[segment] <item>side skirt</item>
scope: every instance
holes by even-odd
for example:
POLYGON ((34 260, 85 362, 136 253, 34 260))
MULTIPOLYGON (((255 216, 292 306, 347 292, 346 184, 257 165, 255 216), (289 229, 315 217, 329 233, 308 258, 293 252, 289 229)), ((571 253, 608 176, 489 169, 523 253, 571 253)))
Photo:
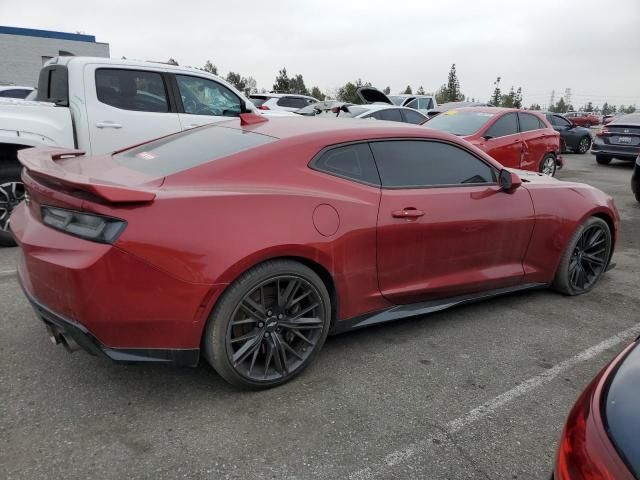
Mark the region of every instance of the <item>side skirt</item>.
POLYGON ((547 288, 550 284, 542 283, 530 283, 511 287, 509 287, 442 299, 412 304, 399 305, 380 311, 367 314, 350 319, 342 320, 336 322, 331 333, 336 334, 351 330, 362 328, 369 326, 407 318, 429 314, 448 309, 457 306, 488 299, 499 296, 526 290, 547 288))

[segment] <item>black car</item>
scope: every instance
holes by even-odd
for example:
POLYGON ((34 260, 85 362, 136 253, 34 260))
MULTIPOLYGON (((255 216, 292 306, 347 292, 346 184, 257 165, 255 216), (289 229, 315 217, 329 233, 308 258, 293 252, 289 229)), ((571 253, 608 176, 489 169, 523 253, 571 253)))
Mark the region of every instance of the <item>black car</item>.
POLYGON ((595 155, 597 163, 602 164, 608 164, 615 158, 620 160, 631 161, 635 160, 640 153, 640 112, 619 117, 604 127, 597 133, 590 152, 595 155))
POLYGON ((592 140, 591 134, 589 129, 574 124, 559 114, 551 112, 543 112, 546 117, 554 129, 560 133, 562 150, 570 149, 576 153, 583 154, 587 152, 591 146, 592 140))
POLYGON ((631 180, 631 189, 634 194, 637 201, 640 202, 640 154, 636 160, 631 180))

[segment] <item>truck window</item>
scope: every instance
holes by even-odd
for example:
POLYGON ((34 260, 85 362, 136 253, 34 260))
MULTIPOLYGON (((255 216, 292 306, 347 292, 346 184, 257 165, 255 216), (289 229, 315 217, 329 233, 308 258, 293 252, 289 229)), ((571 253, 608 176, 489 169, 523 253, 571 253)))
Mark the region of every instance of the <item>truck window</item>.
POLYGON ((177 83, 185 113, 198 115, 221 116, 239 116, 241 112, 241 102, 238 96, 226 87, 211 80, 199 77, 184 75, 176 75, 177 83))
POLYGON ((96 70, 96 89, 97 97, 100 102, 120 109, 150 112, 169 112, 169 107, 165 85, 161 74, 156 72, 121 69, 110 69, 102 68, 96 70))

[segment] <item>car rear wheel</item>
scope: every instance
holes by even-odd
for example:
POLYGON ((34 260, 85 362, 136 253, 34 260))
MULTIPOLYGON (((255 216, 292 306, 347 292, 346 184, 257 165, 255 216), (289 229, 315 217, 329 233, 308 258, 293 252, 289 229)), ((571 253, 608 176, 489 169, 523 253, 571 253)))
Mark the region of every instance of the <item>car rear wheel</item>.
POLYGON ((590 137, 586 136, 582 138, 581 138, 577 146, 576 151, 577 153, 582 154, 586 153, 589 149, 591 145, 591 141, 590 137))
POLYGON ((268 388, 287 382, 298 374, 313 361, 327 338, 331 318, 331 301, 326 287, 317 274, 306 266, 292 260, 277 260, 266 262, 249 270, 230 286, 214 309, 208 321, 204 341, 204 354, 211 365, 224 379, 234 385, 246 388, 268 388))
POLYGON ((15 240, 9 230, 9 222, 11 213, 16 206, 24 199, 25 189, 21 179, 21 169, 20 165, 6 164, 0 166, 0 246, 16 246, 15 240))
POLYGON ((555 176, 557 168, 556 159, 553 154, 546 154, 543 158, 540 164, 539 171, 544 174, 553 177, 555 176))
POLYGON ((612 236, 608 224, 599 217, 591 217, 580 226, 571 239, 559 265, 553 284, 555 290, 566 295, 578 295, 587 292, 593 288, 608 266, 612 247, 612 236))
POLYGON ((596 162, 599 164, 603 165, 607 165, 611 162, 612 158, 610 157, 605 156, 601 155, 596 155, 596 162))

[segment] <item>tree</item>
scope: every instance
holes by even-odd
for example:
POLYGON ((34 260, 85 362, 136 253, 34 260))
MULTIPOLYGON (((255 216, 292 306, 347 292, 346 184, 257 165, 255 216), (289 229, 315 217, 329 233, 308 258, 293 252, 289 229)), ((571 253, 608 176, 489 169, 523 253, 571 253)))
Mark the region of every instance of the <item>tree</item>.
POLYGON ((635 113, 636 111, 636 107, 634 103, 633 105, 626 106, 625 113, 629 114, 631 113, 635 113))
POLYGON ((388 86, 382 91, 387 95, 389 95, 391 92, 390 86, 388 86))
POLYGON ((419 95, 425 95, 425 91, 423 87, 424 86, 421 86, 417 89, 416 94, 419 95))
POLYGON ((215 75, 218 75, 218 71, 217 66, 213 64, 210 60, 207 60, 205 64, 202 68, 202 70, 215 75))
POLYGON ((246 94, 250 94, 258 92, 257 91, 257 81, 251 76, 250 76, 245 79, 243 76, 244 84, 244 89, 246 94))
POLYGON ((229 72, 226 77, 226 81, 233 85, 235 88, 241 91, 244 91, 246 86, 246 79, 243 77, 238 73, 233 72, 229 72))
POLYGON ((305 85, 303 77, 301 74, 296 74, 298 75, 292 76, 289 80, 289 88, 286 93, 292 93, 304 95, 310 95, 305 85))
POLYGON ((171 58, 167 61, 167 64, 177 66, 179 65, 177 61, 175 59, 171 58))
POLYGON ((501 77, 497 77, 496 81, 494 83, 495 86, 494 91, 490 99, 489 103, 495 106, 500 106, 501 102, 501 98, 502 96, 500 86, 501 77))
POLYGON ((411 94, 413 93, 410 85, 407 85, 407 86, 404 92, 402 93, 407 94, 411 94))
POLYGON ((338 100, 347 103, 359 104, 363 103, 357 93, 358 88, 365 86, 366 87, 370 87, 372 83, 368 82, 364 83, 360 78, 355 81, 355 83, 349 82, 339 89, 336 96, 338 100))
POLYGON ((277 76, 273 85, 273 90, 276 92, 288 93, 290 89, 290 80, 287 74, 286 68, 279 71, 277 76))
POLYGON ((501 101, 500 106, 508 108, 514 108, 516 93, 513 86, 511 86, 509 93, 506 95, 502 95, 501 97, 501 101))
POLYGON ((611 113, 611 110, 609 104, 606 102, 605 101, 602 107, 602 113, 603 115, 607 115, 611 113))
POLYGON ((452 64, 448 77, 447 87, 447 93, 448 101, 451 102, 463 101, 465 97, 460 90, 460 84, 457 75, 456 71, 455 64, 452 64))
POLYGON ((519 86, 517 90, 515 95, 513 104, 514 108, 522 108, 522 100, 523 102, 522 95, 522 88, 519 86))
POLYGON ((444 84, 436 90, 435 95, 434 94, 437 103, 439 104, 443 104, 448 102, 448 95, 447 86, 444 84))
POLYGON ((318 87, 314 86, 311 90, 310 95, 320 101, 324 101, 326 97, 326 95, 322 93, 318 87))
POLYGON ((563 97, 562 96, 554 106, 550 107, 551 112, 561 113, 565 113, 569 110, 567 105, 563 97))
POLYGON ((541 106, 540 105, 536 103, 537 104, 532 104, 529 108, 529 110, 541 110, 541 106))

